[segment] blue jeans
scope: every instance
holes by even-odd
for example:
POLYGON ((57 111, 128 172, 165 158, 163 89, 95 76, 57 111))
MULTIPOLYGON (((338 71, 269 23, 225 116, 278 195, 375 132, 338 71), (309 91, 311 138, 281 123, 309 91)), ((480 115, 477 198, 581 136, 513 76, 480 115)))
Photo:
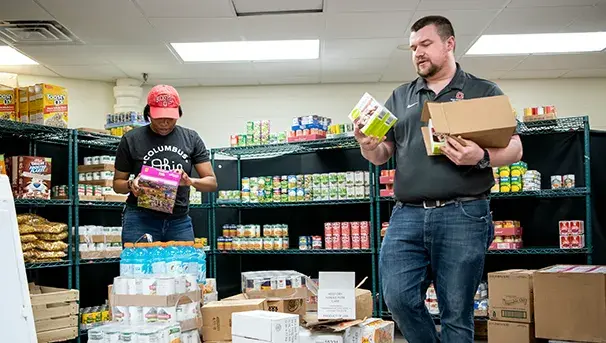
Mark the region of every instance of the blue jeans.
POLYGON ((385 301, 402 333, 409 343, 474 343, 474 296, 482 277, 486 251, 492 241, 494 229, 488 200, 475 200, 464 202, 458 202, 440 208, 426 209, 422 207, 407 206, 399 203, 395 206, 380 254, 380 272, 385 301), (425 306, 426 291, 432 280, 435 286, 441 320, 441 334, 437 333, 433 320, 425 306))
POLYGON ((144 234, 148 234, 152 235, 153 241, 160 241, 164 242, 173 241, 194 241, 194 232, 191 217, 187 214, 175 217, 160 213, 155 213, 151 211, 137 208, 132 206, 126 206, 123 213, 122 224, 123 228, 122 233, 122 242, 126 243, 130 242, 133 243, 140 239, 144 234))

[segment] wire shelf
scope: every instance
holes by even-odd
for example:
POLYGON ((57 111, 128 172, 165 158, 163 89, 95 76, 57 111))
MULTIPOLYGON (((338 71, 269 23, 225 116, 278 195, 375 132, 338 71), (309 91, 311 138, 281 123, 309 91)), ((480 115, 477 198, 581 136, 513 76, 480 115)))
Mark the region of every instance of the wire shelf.
POLYGON ((591 252, 587 249, 565 249, 545 247, 546 248, 534 247, 524 248, 512 250, 488 250, 486 254, 493 255, 557 255, 580 254, 587 254, 591 252))
POLYGON ((14 201, 16 206, 32 206, 36 207, 53 206, 68 206, 72 204, 72 201, 68 199, 15 199, 14 201))
POLYGON ((575 117, 568 117, 532 122, 518 122, 518 126, 517 130, 519 134, 525 135, 540 134, 559 133, 568 132, 583 131, 588 120, 588 116, 579 116, 575 117))
POLYGON ((71 262, 68 260, 63 260, 61 261, 52 262, 32 263, 25 263, 25 268, 29 270, 34 269, 52 268, 61 267, 67 267, 71 266, 71 262))
POLYGON ((96 133, 86 131, 82 131, 78 130, 77 133, 77 142, 79 147, 107 150, 111 151, 115 151, 120 143, 121 137, 114 136, 106 134, 96 133))
POLYGON ((80 259, 79 264, 82 265, 99 264, 118 263, 120 262, 120 258, 104 258, 100 259, 80 259))
POLYGON ((370 250, 325 250, 327 249, 309 250, 290 249, 286 250, 235 250, 225 251, 215 250, 213 254, 222 255, 349 255, 366 254, 370 254, 373 252, 370 250))
POLYGON ((490 198, 494 199, 505 198, 535 197, 542 198, 556 198, 577 197, 581 197, 589 194, 589 190, 585 187, 576 187, 574 188, 546 189, 535 191, 509 192, 511 193, 491 193, 490 198))
POLYGON ((217 203, 216 207, 225 208, 238 208, 242 209, 263 208, 296 207, 305 206, 337 205, 354 204, 366 204, 370 203, 370 199, 349 199, 347 200, 317 201, 292 202, 266 203, 217 203))
POLYGON ((189 207, 191 209, 210 209, 211 207, 212 206, 208 203, 204 203, 200 204, 190 204, 189 207))
POLYGON ((9 137, 15 137, 35 141, 66 145, 69 143, 69 138, 71 133, 71 129, 40 125, 2 119, 0 119, 0 136, 9 137))
POLYGON ((228 156, 248 158, 273 157, 284 155, 293 154, 309 153, 323 150, 338 149, 347 149, 360 147, 354 137, 341 137, 335 138, 293 143, 287 143, 264 145, 237 147, 228 147, 212 149, 214 153, 228 156))
POLYGON ((121 201, 122 202, 117 202, 95 201, 79 201, 78 206, 84 208, 122 208, 125 206, 125 202, 121 201))

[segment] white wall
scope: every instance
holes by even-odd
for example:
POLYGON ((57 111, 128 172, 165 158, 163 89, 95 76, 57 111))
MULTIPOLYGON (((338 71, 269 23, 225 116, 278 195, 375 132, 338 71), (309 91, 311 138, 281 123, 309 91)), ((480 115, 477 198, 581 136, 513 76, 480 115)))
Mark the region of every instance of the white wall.
MULTIPOLYGON (((181 96, 184 115, 179 124, 197 130, 209 147, 225 146, 229 144, 229 135, 244 132, 247 120, 270 119, 273 131, 284 130, 289 127, 293 117, 311 114, 316 114, 333 118, 333 122, 346 122, 348 113, 364 92, 369 92, 383 102, 399 84, 389 83, 374 84, 293 85, 283 86, 217 87, 190 87, 178 88, 181 96)), ((581 78, 575 79, 523 80, 499 80, 498 83, 505 93, 510 96, 513 106, 520 112, 525 107, 547 105, 555 105, 560 116, 589 115, 592 129, 606 129, 606 78, 581 78)), ((19 76, 20 85, 47 82, 67 87, 69 92, 70 126, 74 128, 81 127, 102 128, 105 121, 105 114, 112 111, 114 102, 112 84, 103 82, 26 76, 19 76)), ((150 89, 145 87, 144 94, 150 89)))

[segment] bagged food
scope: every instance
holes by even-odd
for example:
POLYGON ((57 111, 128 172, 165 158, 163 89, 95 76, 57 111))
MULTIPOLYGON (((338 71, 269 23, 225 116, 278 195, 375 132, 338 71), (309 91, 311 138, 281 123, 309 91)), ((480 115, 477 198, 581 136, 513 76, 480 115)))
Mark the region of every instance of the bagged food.
POLYGON ((23 234, 19 236, 22 243, 28 243, 36 241, 38 239, 36 235, 32 234, 23 234))
POLYGON ((22 235, 35 233, 37 232, 37 228, 31 225, 27 224, 20 224, 19 227, 19 233, 22 235))
POLYGON ((65 231, 60 233, 55 234, 51 233, 40 233, 36 234, 36 237, 41 240, 48 241, 61 241, 65 240, 68 236, 68 232, 65 231))
POLYGON ((64 257, 67 256, 65 252, 61 251, 42 251, 34 249, 27 251, 23 252, 24 258, 27 259, 44 259, 55 258, 55 259, 59 258, 59 259, 64 257))
POLYGON ((48 241, 37 240, 37 241, 32 242, 38 250, 41 250, 50 252, 63 251, 67 249, 68 245, 68 244, 60 241, 56 241, 52 242, 48 241))
POLYGON ((37 231, 36 232, 42 233, 57 234, 68 231, 67 230, 67 225, 63 223, 59 223, 49 222, 48 223, 41 225, 35 225, 37 231))
POLYGON ((35 244, 30 242, 31 243, 22 243, 22 250, 23 252, 28 251, 34 249, 35 249, 35 244))
POLYGON ((25 260, 26 262, 31 263, 44 263, 55 262, 59 262, 63 260, 60 258, 48 258, 42 259, 32 258, 34 259, 25 260))
POLYGON ((44 218, 35 214, 27 213, 25 214, 18 214, 17 217, 18 224, 26 224, 35 226, 35 225, 48 223, 48 221, 44 218))

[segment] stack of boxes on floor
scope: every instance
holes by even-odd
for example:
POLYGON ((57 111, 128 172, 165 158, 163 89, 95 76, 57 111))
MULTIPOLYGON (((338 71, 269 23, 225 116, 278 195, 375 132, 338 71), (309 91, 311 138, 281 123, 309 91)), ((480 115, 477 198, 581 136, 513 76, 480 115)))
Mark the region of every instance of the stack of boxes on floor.
POLYGON ((521 343, 530 342, 606 342, 606 266, 572 265, 557 265, 536 271, 530 270, 508 270, 488 274, 490 307, 489 312, 488 335, 490 343, 511 342, 521 343))
POLYGON ((354 273, 320 273, 319 286, 315 282, 301 274, 293 271, 246 272, 242 274, 242 293, 219 301, 205 304, 202 310, 203 323, 202 334, 204 342, 265 343, 313 343, 333 342, 340 343, 382 342, 389 343, 394 342, 394 323, 372 318, 373 308, 373 299, 370 291, 355 288, 354 281, 355 277, 354 273))

